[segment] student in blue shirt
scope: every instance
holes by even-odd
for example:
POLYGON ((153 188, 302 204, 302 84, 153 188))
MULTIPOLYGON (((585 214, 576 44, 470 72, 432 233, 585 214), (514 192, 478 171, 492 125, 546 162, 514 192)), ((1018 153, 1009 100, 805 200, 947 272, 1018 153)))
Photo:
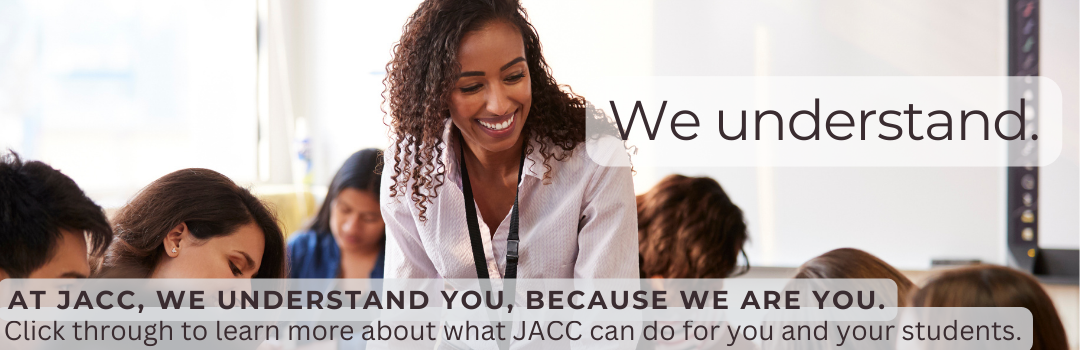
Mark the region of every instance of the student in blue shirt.
POLYGON ((289 278, 367 278, 378 279, 383 277, 385 229, 379 206, 379 194, 382 165, 380 149, 366 149, 355 153, 346 160, 333 179, 326 197, 318 213, 307 230, 296 233, 289 241, 288 250, 290 269, 289 278))

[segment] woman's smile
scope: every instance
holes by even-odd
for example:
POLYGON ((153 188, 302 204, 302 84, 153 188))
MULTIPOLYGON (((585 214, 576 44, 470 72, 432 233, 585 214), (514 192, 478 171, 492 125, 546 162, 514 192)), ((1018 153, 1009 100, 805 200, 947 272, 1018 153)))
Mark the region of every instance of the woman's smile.
POLYGON ((499 139, 511 136, 516 122, 516 116, 518 109, 516 109, 512 112, 501 116, 490 118, 481 118, 475 119, 481 129, 492 138, 499 139))

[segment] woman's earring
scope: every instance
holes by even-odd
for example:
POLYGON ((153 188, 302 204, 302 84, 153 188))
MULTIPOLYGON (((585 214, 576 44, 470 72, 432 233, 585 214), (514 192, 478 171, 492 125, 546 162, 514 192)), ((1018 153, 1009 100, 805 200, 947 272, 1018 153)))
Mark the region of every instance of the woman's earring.
POLYGON ((174 247, 172 250, 173 253, 176 253, 177 251, 178 250, 174 247))

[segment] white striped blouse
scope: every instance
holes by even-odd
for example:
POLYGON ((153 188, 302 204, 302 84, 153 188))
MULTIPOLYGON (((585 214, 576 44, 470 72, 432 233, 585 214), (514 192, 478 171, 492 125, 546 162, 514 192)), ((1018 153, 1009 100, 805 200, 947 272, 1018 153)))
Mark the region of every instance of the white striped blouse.
MULTIPOLYGON (((636 205, 630 168, 601 166, 589 158, 582 143, 563 162, 552 159, 550 184, 543 183, 545 169, 542 156, 534 143, 533 151, 526 156, 522 180, 519 186, 519 236, 520 240, 518 278, 637 278, 639 274, 636 205)), ((437 278, 452 279, 477 277, 467 225, 460 173, 457 140, 450 140, 451 121, 447 120, 443 138, 443 162, 446 166, 446 180, 428 204, 425 221, 419 220, 419 212, 407 191, 391 198, 388 190, 394 165, 392 153, 386 155, 380 202, 386 227, 386 245, 385 278, 437 278)), ((507 241, 510 218, 508 213, 492 235, 483 218, 478 218, 489 275, 494 279, 501 279, 505 271, 507 241)))

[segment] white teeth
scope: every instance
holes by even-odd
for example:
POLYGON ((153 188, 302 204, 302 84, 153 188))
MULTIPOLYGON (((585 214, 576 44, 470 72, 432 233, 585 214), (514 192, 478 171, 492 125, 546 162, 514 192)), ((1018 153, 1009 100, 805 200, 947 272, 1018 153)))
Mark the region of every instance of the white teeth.
POLYGON ((483 121, 479 121, 482 125, 488 128, 498 131, 504 130, 510 126, 514 120, 514 116, 511 116, 511 118, 501 123, 496 124, 488 123, 483 121))

